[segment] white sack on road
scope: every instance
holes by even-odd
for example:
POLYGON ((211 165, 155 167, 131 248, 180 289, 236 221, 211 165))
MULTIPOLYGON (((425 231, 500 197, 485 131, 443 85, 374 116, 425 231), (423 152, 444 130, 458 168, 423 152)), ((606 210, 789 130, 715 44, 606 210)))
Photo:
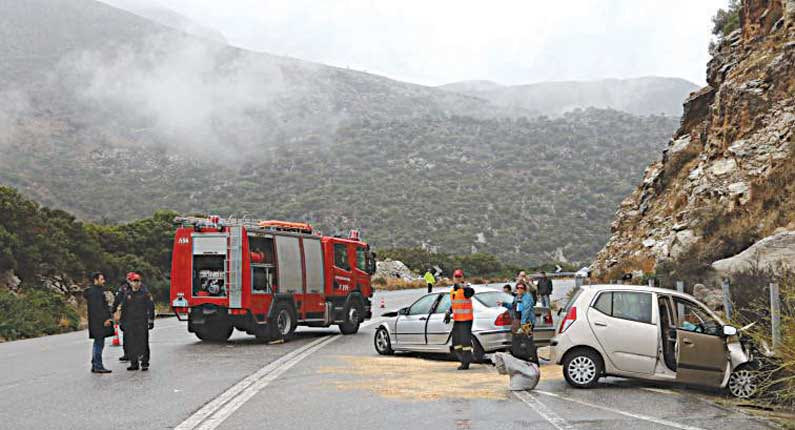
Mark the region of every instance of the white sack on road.
POLYGON ((510 376, 509 389, 513 391, 531 390, 535 388, 540 378, 540 368, 534 363, 518 359, 507 353, 502 352, 498 352, 493 355, 492 361, 500 374, 506 374, 510 376))

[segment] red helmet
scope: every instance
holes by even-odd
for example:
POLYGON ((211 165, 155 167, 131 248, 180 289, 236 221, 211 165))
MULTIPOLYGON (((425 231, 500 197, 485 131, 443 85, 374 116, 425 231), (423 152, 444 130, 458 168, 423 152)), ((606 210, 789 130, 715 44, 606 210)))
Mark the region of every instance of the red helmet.
POLYGON ((134 281, 138 280, 139 281, 141 280, 141 276, 138 274, 134 272, 129 272, 127 275, 127 280, 130 281, 134 281))
POLYGON ((464 277, 464 273, 462 269, 456 269, 453 274, 453 277, 464 277))

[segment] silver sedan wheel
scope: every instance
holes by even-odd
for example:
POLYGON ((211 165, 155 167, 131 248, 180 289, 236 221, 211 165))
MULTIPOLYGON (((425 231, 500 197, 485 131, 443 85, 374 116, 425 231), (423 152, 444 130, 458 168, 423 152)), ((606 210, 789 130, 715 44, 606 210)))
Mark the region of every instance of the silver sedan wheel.
POLYGON ((583 385, 589 384, 597 375, 596 366, 592 359, 586 356, 577 356, 568 364, 567 371, 571 379, 578 384, 583 385))
POLYGON ((728 387, 731 394, 738 398, 744 398, 744 399, 752 397, 757 389, 754 372, 748 369, 738 369, 731 374, 728 383, 728 387))
POLYGON ((375 335, 375 345, 377 349, 378 347, 378 352, 386 352, 389 348, 389 336, 384 329, 380 329, 375 335))

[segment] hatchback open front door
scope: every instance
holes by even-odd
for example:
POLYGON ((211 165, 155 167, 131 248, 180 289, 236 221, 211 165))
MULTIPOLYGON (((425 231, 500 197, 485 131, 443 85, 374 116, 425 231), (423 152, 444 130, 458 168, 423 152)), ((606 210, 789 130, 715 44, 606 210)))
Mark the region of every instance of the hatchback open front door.
POLYGON ((729 361, 728 351, 725 338, 721 334, 721 325, 696 303, 676 298, 675 301, 678 309, 677 344, 677 381, 687 383, 715 387, 719 387, 723 381, 729 361))

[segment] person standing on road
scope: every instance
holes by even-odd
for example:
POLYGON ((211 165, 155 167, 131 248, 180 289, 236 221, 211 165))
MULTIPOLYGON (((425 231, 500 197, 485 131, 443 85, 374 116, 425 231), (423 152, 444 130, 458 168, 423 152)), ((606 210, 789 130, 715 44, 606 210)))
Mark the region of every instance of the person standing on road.
POLYGON ((92 373, 111 373, 111 370, 105 368, 103 363, 102 356, 106 336, 113 336, 113 328, 111 315, 104 289, 105 279, 102 273, 97 272, 90 275, 92 285, 82 292, 87 302, 88 320, 89 338, 93 339, 91 370, 92 373))
POLYGON ((427 285, 428 293, 431 293, 434 286, 436 282, 436 280, 434 276, 431 272, 429 268, 424 275, 424 280, 426 281, 427 285))
POLYGON ((532 328, 535 324, 535 300, 532 294, 527 292, 528 288, 526 284, 520 282, 516 284, 516 291, 513 302, 504 302, 498 299, 497 305, 507 308, 510 312, 513 321, 512 332, 516 332, 521 326, 532 328))
POLYGON ((538 281, 538 294, 543 305, 548 308, 550 307, 550 297, 552 293, 553 289, 552 281, 547 277, 545 272, 541 271, 541 277, 538 281))
MULTIPOLYGON (((134 272, 128 272, 125 279, 120 286, 114 299, 112 309, 112 314, 115 316, 121 304, 124 295, 129 291, 131 280, 137 276, 139 280, 141 276, 134 272)), ((118 359, 123 362, 130 361, 128 352, 128 348, 126 340, 127 336, 123 334, 122 339, 122 343, 123 355, 118 359)), ((124 324, 120 322, 119 327, 123 333, 125 329, 124 324)), ((141 289, 145 292, 148 292, 147 288, 141 285, 141 289)))
POLYGON ((457 370, 467 370, 472 360, 472 349, 471 333, 473 318, 473 307, 471 298, 474 294, 474 289, 464 282, 464 274, 462 269, 455 269, 453 276, 455 283, 450 293, 451 297, 451 307, 446 313, 444 319, 444 323, 449 323, 451 316, 453 320, 452 339, 453 349, 461 364, 457 370))
POLYGON ((531 293, 527 292, 527 286, 521 283, 517 285, 516 312, 519 319, 512 324, 512 329, 511 354, 515 357, 538 364, 537 352, 533 338, 533 328, 535 324, 535 301, 531 293))
POLYGON ((138 370, 140 361, 140 370, 148 370, 150 361, 149 336, 148 330, 154 329, 154 305, 150 294, 141 286, 141 276, 133 272, 128 278, 130 287, 121 299, 121 322, 125 328, 125 340, 131 365, 126 370, 138 370))
POLYGON ((517 288, 520 283, 525 285, 525 291, 533 296, 534 301, 537 302, 537 289, 531 278, 527 276, 525 272, 521 271, 518 275, 516 281, 517 288))
POLYGON ((515 299, 516 305, 515 311, 516 315, 520 320, 520 324, 525 327, 529 324, 531 327, 535 325, 535 301, 533 295, 526 290, 528 290, 528 286, 520 282, 517 286, 517 295, 515 299))

